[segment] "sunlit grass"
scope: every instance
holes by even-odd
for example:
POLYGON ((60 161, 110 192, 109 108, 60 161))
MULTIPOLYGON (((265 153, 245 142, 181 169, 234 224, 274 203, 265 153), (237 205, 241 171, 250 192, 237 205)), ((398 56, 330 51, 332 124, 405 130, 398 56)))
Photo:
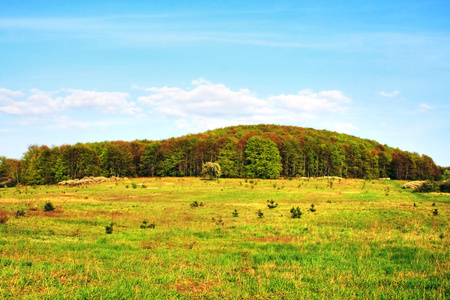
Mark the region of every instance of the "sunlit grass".
POLYGON ((334 180, 332 184, 327 179, 291 180, 226 179, 208 181, 197 178, 139 178, 78 187, 56 186, 0 189, 0 210, 9 217, 5 224, 0 224, 0 298, 56 299, 61 298, 217 298, 240 299, 246 298, 377 299, 448 299, 450 280, 449 230, 450 196, 443 194, 419 194, 400 189, 401 183, 392 181, 334 180), (301 219, 291 219, 290 208, 299 206, 303 214, 301 219), (45 202, 51 202, 55 207, 54 211, 44 213, 45 202), (267 207, 267 200, 272 200, 279 205, 271 210, 267 207), (141 228, 143 221, 155 224, 155 228, 141 228), (106 234, 105 227, 114 222, 112 234, 106 234), (18 209, 26 210, 25 216, 14 217, 18 209), (193 201, 205 205, 192 208, 193 201), (263 219, 257 216, 258 209, 264 213, 263 219), (436 217, 431 213, 435 208, 440 212, 436 217), (239 217, 232 216, 235 209, 239 217), (312 203, 316 211, 310 210, 312 203))

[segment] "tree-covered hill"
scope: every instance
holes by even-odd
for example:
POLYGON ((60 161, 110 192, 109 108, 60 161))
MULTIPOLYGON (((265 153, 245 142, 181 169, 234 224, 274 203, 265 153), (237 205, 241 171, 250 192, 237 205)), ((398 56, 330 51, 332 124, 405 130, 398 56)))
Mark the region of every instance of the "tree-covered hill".
POLYGON ((408 152, 382 145, 375 141, 329 131, 290 126, 268 125, 261 124, 232 126, 160 141, 137 140, 132 142, 117 141, 67 145, 52 147, 31 145, 20 161, 0 157, 0 182, 35 184, 50 184, 67 179, 82 178, 86 176, 120 176, 124 177, 145 176, 200 176, 203 163, 210 161, 220 163, 223 177, 247 177, 268 178, 306 176, 339 176, 347 178, 389 178, 405 180, 438 179, 442 173, 429 156, 408 152))

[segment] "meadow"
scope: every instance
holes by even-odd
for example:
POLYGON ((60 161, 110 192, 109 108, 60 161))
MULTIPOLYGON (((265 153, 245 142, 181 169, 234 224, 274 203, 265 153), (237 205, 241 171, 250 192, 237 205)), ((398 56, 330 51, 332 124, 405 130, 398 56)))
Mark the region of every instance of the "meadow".
POLYGON ((223 179, 212 181, 199 178, 135 178, 81 186, 45 186, 0 188, 0 298, 9 299, 450 299, 450 249, 449 236, 450 194, 421 194, 402 189, 404 181, 305 179, 252 180, 248 179, 223 179), (290 209, 299 207, 302 213, 301 218, 293 218, 290 209), (54 210, 44 211, 47 202, 53 204, 54 210), (269 208, 271 199, 275 208, 269 208))

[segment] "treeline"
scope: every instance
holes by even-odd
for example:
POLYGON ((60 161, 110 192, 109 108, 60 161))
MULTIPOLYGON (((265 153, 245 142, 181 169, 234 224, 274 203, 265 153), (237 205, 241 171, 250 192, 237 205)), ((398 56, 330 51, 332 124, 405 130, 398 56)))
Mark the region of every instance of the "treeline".
POLYGON ((159 141, 138 140, 131 142, 120 141, 65 145, 54 147, 31 145, 21 160, 16 160, 0 157, 0 182, 6 182, 11 185, 18 183, 33 184, 52 184, 63 180, 81 178, 88 176, 150 177, 157 176, 200 176, 203 163, 210 161, 220 163, 223 177, 242 177, 269 178, 305 176, 338 176, 348 178, 387 178, 406 180, 436 180, 441 176, 441 171, 429 156, 408 152, 382 145, 374 141, 329 131, 289 126, 267 125, 242 125, 212 130, 207 132, 159 141))

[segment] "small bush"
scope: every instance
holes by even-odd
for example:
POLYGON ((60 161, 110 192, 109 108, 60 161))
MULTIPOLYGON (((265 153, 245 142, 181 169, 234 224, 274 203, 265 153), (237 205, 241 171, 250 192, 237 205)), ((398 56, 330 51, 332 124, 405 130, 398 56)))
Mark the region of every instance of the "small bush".
POLYGON ((268 204, 268 208, 271 209, 275 208, 279 205, 275 203, 274 204, 274 200, 268 200, 266 201, 270 204, 268 204))
POLYGON ((112 222, 111 221, 110 225, 105 226, 105 230, 106 234, 112 234, 113 230, 113 227, 114 223, 112 222))
POLYGON ((258 216, 259 218, 263 218, 264 217, 264 213, 260 210, 258 212, 258 216))
POLYGON ((24 209, 22 208, 18 210, 17 210, 15 214, 15 217, 18 218, 26 215, 24 214, 26 213, 24 209))
POLYGON ((136 189, 137 187, 136 183, 133 182, 131 185, 133 189, 136 189))
POLYGON ((223 226, 224 224, 224 222, 220 216, 217 220, 214 220, 214 217, 213 220, 215 221, 216 225, 220 225, 223 226))
POLYGON ((449 193, 450 193, 450 180, 448 180, 446 181, 441 183, 439 187, 440 192, 449 193))
POLYGON ((291 216, 291 218, 301 218, 302 213, 299 207, 295 208, 294 207, 290 210, 291 216))
POLYGON ((317 210, 314 208, 314 204, 311 204, 311 208, 309 209, 311 212, 315 212, 317 210))
POLYGON ((47 202, 44 206, 44 211, 46 212, 53 211, 55 208, 51 202, 47 202))
POLYGON ((437 216, 438 214, 438 209, 434 209, 433 214, 433 216, 437 216))
POLYGON ((199 203, 197 203, 199 202, 195 201, 189 205, 192 207, 200 207, 205 205, 201 202, 199 203))
POLYGON ((156 225, 153 223, 148 224, 146 220, 144 220, 140 226, 141 229, 145 229, 149 228, 154 229, 156 225))
POLYGON ((435 192, 439 192, 439 187, 437 183, 433 181, 425 181, 427 182, 423 182, 422 185, 417 187, 414 191, 414 192, 427 193, 435 192))
POLYGON ((237 209, 236 209, 232 212, 232 216, 234 217, 238 217, 239 212, 238 214, 237 209))

